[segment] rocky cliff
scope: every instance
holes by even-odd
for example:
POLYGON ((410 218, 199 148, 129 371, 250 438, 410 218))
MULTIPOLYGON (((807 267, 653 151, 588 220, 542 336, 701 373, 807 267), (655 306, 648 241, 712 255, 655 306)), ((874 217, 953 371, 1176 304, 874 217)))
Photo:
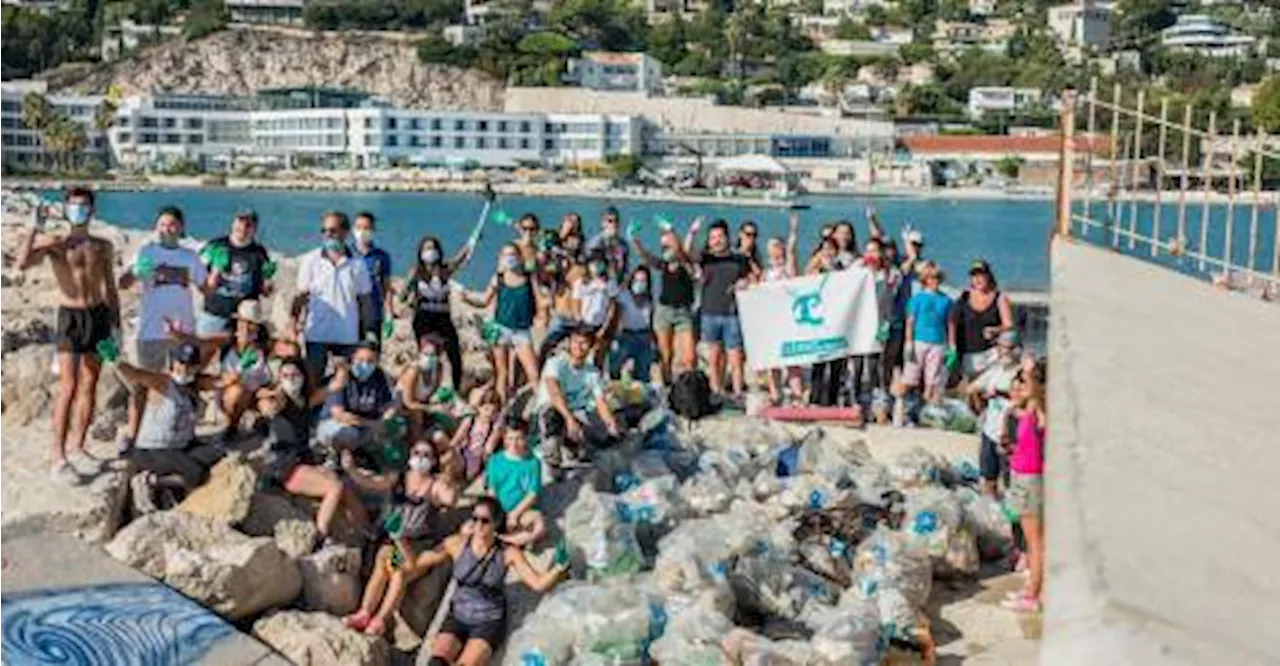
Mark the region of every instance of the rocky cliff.
POLYGON ((290 29, 259 29, 241 28, 225 30, 194 41, 177 39, 142 50, 120 61, 90 68, 71 69, 49 74, 51 89, 101 93, 116 84, 125 95, 155 92, 251 94, 265 87, 326 86, 363 90, 389 99, 397 105, 412 108, 498 110, 502 107, 503 83, 478 71, 420 63, 412 36, 357 33, 329 33, 290 29))

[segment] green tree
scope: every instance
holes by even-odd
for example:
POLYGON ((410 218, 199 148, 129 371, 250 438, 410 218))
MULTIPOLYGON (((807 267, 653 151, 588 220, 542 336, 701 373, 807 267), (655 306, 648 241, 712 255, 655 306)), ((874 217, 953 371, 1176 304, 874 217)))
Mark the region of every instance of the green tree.
POLYGON ((834 34, 837 39, 861 41, 867 41, 872 39, 872 33, 866 24, 855 21, 846 15, 840 20, 835 29, 834 34))
POLYGON ((866 24, 875 27, 883 27, 889 23, 889 15, 885 7, 879 4, 872 4, 865 7, 863 14, 866 24))
POLYGON ((231 18, 230 13, 223 0, 201 0, 193 4, 183 23, 183 35, 189 39, 197 39, 224 29, 231 18))
POLYGON ((1177 20, 1168 0, 1117 0, 1113 7, 1116 18, 1113 27, 1113 38, 1133 46, 1142 47, 1147 46, 1159 31, 1173 24, 1177 20))
POLYGON ((931 61, 934 57, 934 52, 932 46, 926 42, 913 42, 899 46, 899 54, 903 61, 908 64, 931 61))
POLYGON ((1263 82, 1256 90, 1252 102, 1252 118, 1254 126, 1273 134, 1280 133, 1280 75, 1272 75, 1263 82))
POLYGON ((648 43, 648 52, 667 67, 671 67, 685 59, 689 52, 688 45, 687 23, 679 12, 669 20, 652 28, 649 34, 648 43))
POLYGON ((1022 157, 1009 155, 1000 158, 994 165, 996 172, 1012 180, 1016 180, 1025 161, 1022 157))
POLYGON ((646 17, 640 7, 625 0, 565 0, 554 5, 548 16, 549 25, 575 38, 586 47, 615 51, 631 51, 644 49, 648 25, 646 17))
POLYGON ((633 181, 643 165, 641 161, 637 156, 630 154, 623 155, 611 155, 606 158, 606 163, 614 179, 619 181, 626 182, 633 181))

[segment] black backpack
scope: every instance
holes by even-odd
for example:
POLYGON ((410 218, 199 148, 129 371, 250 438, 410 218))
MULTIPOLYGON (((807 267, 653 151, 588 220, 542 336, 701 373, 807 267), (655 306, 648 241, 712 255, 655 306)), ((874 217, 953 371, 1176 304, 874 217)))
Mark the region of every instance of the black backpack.
POLYGON ((670 408, 685 419, 696 420, 712 414, 714 410, 711 403, 711 389, 708 377, 705 373, 699 370, 690 370, 680 375, 674 380, 669 397, 670 408))

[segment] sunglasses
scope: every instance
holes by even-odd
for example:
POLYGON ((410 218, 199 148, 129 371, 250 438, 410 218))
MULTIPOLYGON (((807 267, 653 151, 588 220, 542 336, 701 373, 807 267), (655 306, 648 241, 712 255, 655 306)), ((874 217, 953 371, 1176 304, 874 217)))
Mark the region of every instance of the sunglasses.
POLYGON ((537 231, 537 228, 532 226, 522 226, 521 225, 520 230, 524 232, 533 232, 537 231))
POLYGON ((472 520, 478 524, 491 524, 493 519, 489 516, 480 515, 472 514, 472 520))
POLYGON ((342 230, 341 227, 323 227, 320 232, 325 236, 336 236, 340 234, 342 230))
POLYGON ((739 232, 743 235, 750 237, 755 237, 757 234, 756 230, 752 229, 744 229, 739 232))

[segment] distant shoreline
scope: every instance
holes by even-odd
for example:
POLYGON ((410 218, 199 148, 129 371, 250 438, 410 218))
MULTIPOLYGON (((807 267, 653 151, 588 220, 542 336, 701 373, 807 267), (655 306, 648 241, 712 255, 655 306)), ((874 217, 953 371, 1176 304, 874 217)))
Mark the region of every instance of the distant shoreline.
MULTIPOLYGON (((690 204, 786 208, 796 204, 803 205, 808 197, 862 199, 869 198, 896 198, 922 200, 979 201, 1053 201, 1055 194, 1043 188, 1002 190, 978 187, 932 188, 927 189, 902 186, 878 186, 862 189, 837 189, 816 191, 790 198, 720 195, 689 195, 658 188, 646 189, 604 189, 598 186, 602 181, 587 180, 567 183, 493 183, 498 194, 513 196, 607 199, 622 201, 651 201, 690 204)), ((350 179, 265 179, 229 178, 224 182, 214 182, 203 177, 154 177, 144 182, 103 179, 29 179, 10 177, 5 180, 5 189, 60 189, 71 184, 86 185, 100 191, 162 191, 176 189, 210 189, 243 190, 417 193, 478 193, 482 181, 432 181, 413 179, 354 178, 350 179)), ((1188 191, 1184 199, 1188 203, 1228 204, 1232 199, 1226 194, 1215 192, 1188 191)), ((1156 203, 1156 192, 1142 191, 1117 195, 1116 203, 1156 203)), ((1257 197, 1260 206, 1272 208, 1280 206, 1280 191, 1265 191, 1257 197)), ((1106 195, 1096 192, 1090 198, 1083 189, 1072 194, 1074 202, 1092 201, 1096 203, 1107 201, 1106 195)), ((1253 206, 1254 197, 1249 191, 1235 196, 1236 205, 1253 206)), ((1179 199, 1177 191, 1164 191, 1159 200, 1171 205, 1179 199)))

